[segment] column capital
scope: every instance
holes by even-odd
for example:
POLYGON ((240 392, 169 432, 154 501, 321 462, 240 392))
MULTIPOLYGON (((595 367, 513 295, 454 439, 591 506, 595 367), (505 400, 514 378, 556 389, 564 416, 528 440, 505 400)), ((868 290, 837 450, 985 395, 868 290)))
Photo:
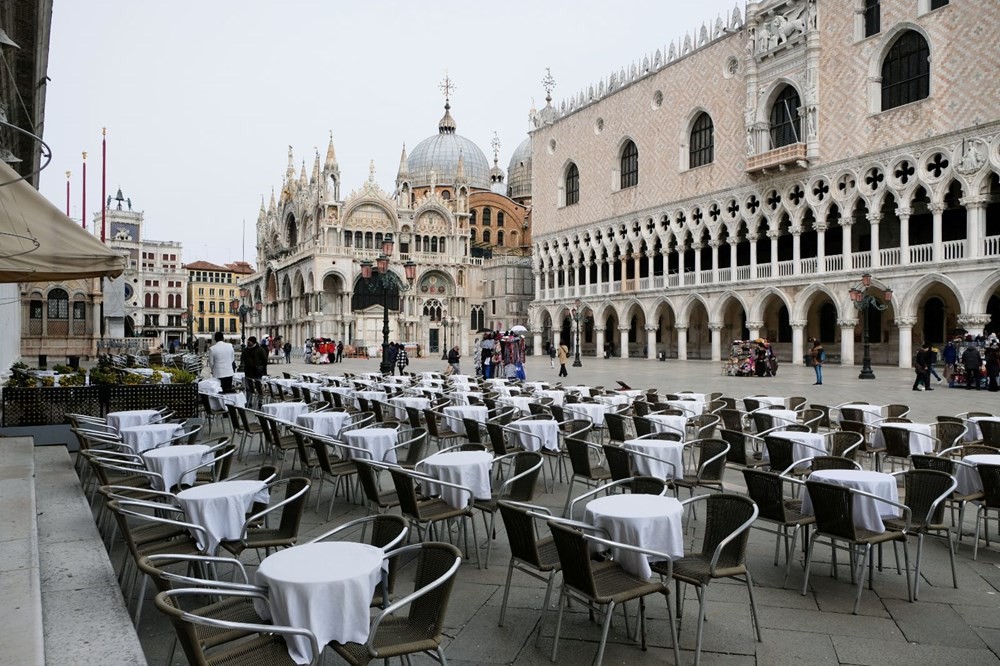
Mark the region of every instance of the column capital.
POLYGON ((929 210, 934 214, 938 214, 942 213, 946 208, 945 204, 941 202, 935 202, 928 205, 929 210))
POLYGON ((912 214, 912 209, 908 207, 897 207, 896 212, 897 215, 900 219, 907 218, 912 214))
POLYGON ((895 325, 899 328, 912 328, 916 324, 917 318, 915 317, 895 317, 894 321, 895 325))
POLYGON ((804 329, 808 323, 806 320, 796 320, 790 322, 790 327, 795 328, 804 329))
POLYGON ((868 213, 867 218, 870 223, 871 224, 875 225, 879 224, 883 216, 879 213, 871 212, 873 213, 868 213))
POLYGON ((679 332, 681 331, 685 331, 686 332, 689 327, 688 324, 684 323, 676 323, 673 328, 679 332))
POLYGON ((631 330, 631 326, 619 326, 618 329, 621 334, 626 335, 631 330))
POLYGON ((843 319, 837 319, 837 325, 842 328, 852 328, 856 327, 858 323, 858 319, 852 319, 847 318, 843 319))
POLYGON ((956 317, 956 322, 964 327, 970 326, 980 328, 991 322, 991 316, 988 314, 961 314, 956 317))
POLYGON ((983 208, 987 205, 988 201, 985 197, 978 196, 980 197, 967 197, 959 199, 959 203, 969 209, 976 209, 983 208))
POLYGON ((746 321, 746 329, 758 329, 764 326, 764 321, 746 321))
POLYGON ((710 331, 719 331, 723 329, 723 324, 719 322, 709 322, 708 327, 710 331))
POLYGON ((646 325, 648 326, 644 326, 644 330, 648 332, 654 332, 658 330, 658 326, 652 325, 646 325))
POLYGON ((601 326, 594 326, 592 329, 595 334, 603 334, 605 331, 605 327, 601 326))

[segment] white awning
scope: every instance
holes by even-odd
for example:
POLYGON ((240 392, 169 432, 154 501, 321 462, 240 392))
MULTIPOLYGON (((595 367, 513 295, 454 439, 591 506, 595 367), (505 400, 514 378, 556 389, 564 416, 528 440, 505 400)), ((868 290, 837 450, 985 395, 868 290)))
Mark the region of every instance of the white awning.
MULTIPOLYGON (((125 259, 108 248, 98 239, 80 227, 30 185, 26 180, 22 180, 0 187, 0 283, 43 281, 120 275, 125 269, 125 259)), ((0 183, 15 180, 20 176, 5 163, 0 162, 0 183)))

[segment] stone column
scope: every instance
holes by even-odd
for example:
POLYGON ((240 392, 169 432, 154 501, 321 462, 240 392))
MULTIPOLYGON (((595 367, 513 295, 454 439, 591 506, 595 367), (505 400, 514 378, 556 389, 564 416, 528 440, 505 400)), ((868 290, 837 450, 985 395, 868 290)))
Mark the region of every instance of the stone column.
POLYGON ((589 260, 583 263, 583 272, 582 291, 581 296, 587 296, 589 291, 589 286, 590 268, 592 264, 589 260))
POLYGON ((543 344, 541 332, 536 331, 532 333, 533 341, 533 354, 537 357, 541 357, 543 353, 543 344))
POLYGON ((604 357, 605 338, 604 333, 604 328, 595 326, 594 330, 595 336, 595 343, 596 347, 595 352, 595 358, 603 359, 604 357))
POLYGON ((631 327, 626 326, 619 326, 618 330, 620 335, 619 340, 619 348, 620 358, 629 359, 629 344, 628 335, 631 327))
POLYGON ((646 255, 647 259, 647 276, 650 281, 650 288, 652 288, 652 280, 654 276, 654 262, 656 254, 655 250, 652 249, 648 250, 646 255))
POLYGON ((721 332, 723 325, 717 322, 710 322, 708 325, 710 331, 711 341, 711 360, 717 362, 721 362, 722 353, 721 332))
POLYGON ((816 220, 814 224, 814 228, 816 232, 817 242, 817 273, 824 273, 826 269, 825 262, 825 232, 827 229, 827 210, 816 211, 816 220))
POLYGON ((719 274, 718 270, 719 260, 719 253, 720 241, 717 239, 713 239, 708 242, 711 248, 711 259, 712 263, 711 274, 711 282, 716 285, 719 281, 719 274))
POLYGON ((801 275, 801 244, 800 246, 801 229, 797 228, 790 231, 793 239, 793 275, 801 275))
POLYGON ((841 223, 843 235, 843 246, 842 250, 843 262, 843 270, 849 272, 854 270, 852 260, 852 236, 851 232, 853 221, 851 218, 842 218, 841 223))
POLYGON ((655 360, 657 351, 655 335, 658 328, 657 326, 646 325, 645 327, 647 352, 647 359, 651 360, 655 360))
POLYGON ((899 342, 898 343, 898 367, 903 368, 911 368, 913 363, 912 359, 913 355, 912 344, 912 329, 916 322, 916 317, 895 317, 895 323, 898 329, 899 342))
POLYGON ((965 259, 975 259, 982 256, 982 240, 985 236, 986 208, 987 203, 984 197, 978 198, 965 198, 960 201, 966 207, 967 222, 967 235, 965 259))
POLYGON ((561 327, 557 328, 553 325, 553 340, 552 344, 558 349, 561 343, 561 327))
POLYGON ((768 231, 768 237, 770 240, 771 255, 770 260, 771 271, 770 275, 773 279, 778 276, 778 239, 780 235, 780 230, 768 231))
POLYGON ((737 273, 737 252, 738 240, 734 238, 727 240, 730 250, 730 283, 737 279, 736 271, 737 273))
MULTIPOLYGON (((755 281, 757 274, 757 253, 756 242, 758 238, 758 234, 748 234, 747 239, 750 251, 750 279, 755 281)), ((734 274, 734 282, 736 278, 734 274)))
POLYGON ((942 217, 945 206, 943 203, 932 203, 929 207, 933 215, 932 228, 933 245, 932 254, 932 261, 935 263, 942 261, 943 257, 942 224, 942 217))
POLYGON ((694 265, 695 277, 695 284, 701 284, 701 255, 700 251, 702 247, 702 243, 696 242, 692 244, 692 249, 694 252, 694 257, 695 261, 694 265))
POLYGON ((763 327, 764 323, 763 321, 747 321, 746 324, 749 334, 749 339, 753 340, 760 337, 760 329, 763 327))
POLYGON ((854 335, 855 329, 858 323, 858 319, 838 319, 837 323, 841 330, 841 365, 846 366, 853 366, 855 362, 854 359, 854 335))
POLYGON ((900 265, 905 266, 910 264, 909 239, 909 220, 911 213, 911 209, 900 207, 896 209, 899 221, 900 235, 900 265))
POLYGON ((633 271, 634 269, 633 288, 635 290, 639 290, 639 283, 641 272, 640 270, 642 257, 641 253, 637 252, 633 255, 633 271))
POLYGON ((881 263, 879 240, 879 228, 882 215, 875 213, 869 213, 868 218, 870 225, 870 265, 873 270, 879 268, 881 263))
POLYGON ((676 324, 675 329, 677 332, 677 348, 678 360, 686 361, 688 357, 687 340, 687 332, 688 328, 687 324, 676 324))
POLYGON ((802 363, 804 352, 803 337, 803 332, 807 324, 806 320, 798 320, 790 322, 792 330, 792 340, 791 361, 793 365, 798 365, 802 363))

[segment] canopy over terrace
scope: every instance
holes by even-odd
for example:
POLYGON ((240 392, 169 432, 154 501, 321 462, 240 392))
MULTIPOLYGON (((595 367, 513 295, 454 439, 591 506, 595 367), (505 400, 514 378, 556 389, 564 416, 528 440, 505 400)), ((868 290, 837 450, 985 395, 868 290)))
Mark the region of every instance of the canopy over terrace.
POLYGON ((74 223, 54 205, 45 198, 25 180, 17 180, 20 176, 6 164, 0 162, 0 182, 9 184, 0 187, 0 283, 42 281, 94 277, 116 277, 124 271, 125 259, 111 251, 98 239, 74 223))

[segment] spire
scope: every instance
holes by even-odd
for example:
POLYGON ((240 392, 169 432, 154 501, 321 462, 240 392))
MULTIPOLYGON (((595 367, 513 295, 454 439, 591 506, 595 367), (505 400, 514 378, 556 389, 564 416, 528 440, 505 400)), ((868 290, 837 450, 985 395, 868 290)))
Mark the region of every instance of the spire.
POLYGON ((445 113, 439 122, 439 134, 454 134, 456 130, 456 124, 450 113, 450 93, 456 88, 446 71, 445 77, 439 87, 444 93, 446 101, 445 106, 445 113))
POLYGON ((270 200, 268 210, 268 214, 270 215, 274 213, 276 206, 274 189, 272 186, 271 191, 270 200))
POLYGON ((293 149, 290 144, 288 147, 288 162, 286 170, 286 181, 292 181, 295 177, 294 160, 293 153, 293 149))
POLYGON ((304 158, 302 161, 300 174, 299 179, 299 185, 301 189, 307 188, 308 182, 305 162, 304 158))
POLYGON ((405 180, 408 176, 408 162, 406 150, 404 141, 402 148, 399 167, 397 175, 397 181, 405 180))
POLYGON ((310 183, 314 184, 319 181, 320 177, 320 156, 317 148, 315 148, 315 156, 312 175, 311 178, 310 183))
POLYGON ((466 180, 464 172, 464 154, 460 151, 458 160, 456 168, 456 174, 455 178, 456 184, 464 184, 466 180))
POLYGON ((500 146, 501 146, 499 138, 495 131, 493 138, 491 141, 491 145, 493 149, 493 166, 490 172, 490 181, 494 184, 502 184, 504 177, 504 172, 498 165, 498 158, 500 146))
POLYGON ((328 171, 338 170, 338 166, 333 142, 332 131, 330 131, 330 137, 327 150, 324 169, 328 171))
POLYGON ((258 220, 263 220, 266 214, 264 197, 262 194, 261 199, 261 203, 259 212, 258 216, 258 220))

